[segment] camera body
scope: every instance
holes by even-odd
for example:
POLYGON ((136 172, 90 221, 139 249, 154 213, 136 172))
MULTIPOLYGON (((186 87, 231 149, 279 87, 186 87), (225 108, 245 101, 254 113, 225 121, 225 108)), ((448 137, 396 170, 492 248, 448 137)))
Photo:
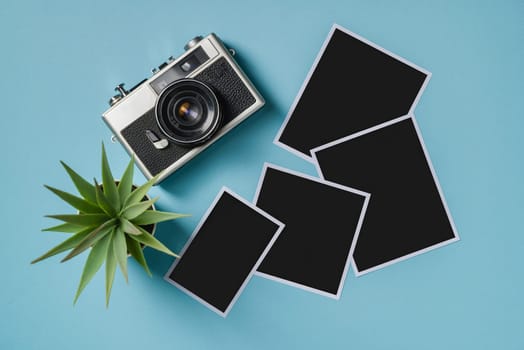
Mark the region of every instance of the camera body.
POLYGON ((119 91, 109 102, 111 106, 103 115, 103 119, 129 154, 134 155, 137 165, 148 179, 161 174, 156 182, 160 182, 264 105, 264 100, 233 58, 234 51, 227 49, 219 38, 213 33, 204 38, 197 37, 188 42, 185 47, 186 53, 175 59, 171 58, 152 71, 154 75, 144 80, 128 91, 120 84, 115 90, 119 91))

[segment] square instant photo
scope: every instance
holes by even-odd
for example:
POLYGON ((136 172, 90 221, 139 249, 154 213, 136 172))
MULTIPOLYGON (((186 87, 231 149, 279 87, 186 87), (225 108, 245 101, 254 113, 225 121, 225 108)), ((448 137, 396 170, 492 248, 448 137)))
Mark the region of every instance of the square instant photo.
POLYGON ((180 258, 175 261, 165 276, 166 280, 225 318, 242 291, 285 225, 224 187, 218 195, 206 213, 183 249, 180 258))
POLYGON ((334 25, 322 47, 285 120, 274 141, 279 146, 313 163, 310 150, 327 143, 405 115, 412 112, 430 77, 429 72, 338 25, 334 25))
POLYGON ((286 225, 257 270, 257 274, 276 281, 339 300, 350 260, 366 210, 369 194, 358 190, 292 171, 270 164, 265 164, 254 201, 258 207, 269 213, 286 225))
POLYGON ((349 136, 312 150, 321 177, 340 184, 357 187, 372 194, 353 255, 353 265, 358 276, 458 240, 455 227, 414 117, 405 116, 354 135, 349 136))

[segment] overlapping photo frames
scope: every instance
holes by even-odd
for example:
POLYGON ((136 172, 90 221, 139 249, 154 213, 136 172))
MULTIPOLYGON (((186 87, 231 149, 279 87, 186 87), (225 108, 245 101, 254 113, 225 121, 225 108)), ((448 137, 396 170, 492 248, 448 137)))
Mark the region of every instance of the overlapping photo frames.
POLYGON ((314 164, 318 173, 318 178, 268 163, 264 165, 252 205, 225 188, 218 195, 184 249, 181 258, 175 262, 166 275, 167 280, 210 308, 225 317, 250 278, 254 274, 311 292, 336 299, 340 298, 349 263, 358 276, 460 240, 414 115, 414 110, 431 76, 429 72, 336 24, 332 28, 274 141, 276 145, 314 164), (233 250, 236 266, 243 266, 243 274, 232 284, 235 288, 224 294, 210 282, 223 277, 219 272, 209 273, 209 262, 214 260, 202 253, 215 247, 210 232, 220 232, 232 225, 231 221, 217 219, 215 213, 225 209, 241 211, 248 219, 244 231, 263 216, 269 226, 257 233, 265 238, 256 245, 248 245, 251 256, 246 261, 238 258, 239 249, 233 250), (202 285, 190 280, 204 276, 202 285))
POLYGON ((273 143, 316 165, 319 176, 330 181, 362 190, 372 195, 353 257, 353 267, 357 275, 364 274, 459 240, 457 232, 413 113, 416 106, 431 76, 430 72, 360 36, 336 24, 332 28, 282 126, 273 143))

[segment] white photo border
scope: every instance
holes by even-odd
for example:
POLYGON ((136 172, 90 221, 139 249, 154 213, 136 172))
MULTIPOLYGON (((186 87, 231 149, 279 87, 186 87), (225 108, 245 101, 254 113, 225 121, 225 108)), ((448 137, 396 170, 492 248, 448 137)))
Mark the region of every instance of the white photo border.
POLYGON ((229 313, 233 306, 259 266, 282 231, 285 226, 284 224, 256 206, 240 196, 228 188, 228 187, 223 186, 201 219, 197 226, 181 251, 180 258, 176 259, 164 276, 164 279, 169 283, 175 286, 185 293, 216 313, 225 318, 229 313), (257 261, 229 304, 225 311, 222 311, 173 280, 169 277, 179 261, 183 258, 183 254, 187 250, 205 222, 225 193, 230 195, 269 220, 278 225, 278 228, 273 235, 273 236, 257 261))
POLYGON ((348 192, 360 195, 364 197, 364 201, 351 245, 346 258, 343 271, 336 294, 334 294, 299 283, 291 281, 275 276, 257 271, 256 270, 255 275, 284 284, 311 292, 334 299, 339 300, 341 295, 344 284, 347 274, 349 264, 352 260, 352 256, 365 215, 370 197, 369 193, 353 188, 339 184, 330 181, 305 174, 292 170, 267 162, 265 162, 253 200, 255 205, 258 200, 264 181, 267 170, 269 168, 312 181, 348 192))
POLYGON ((413 114, 414 110, 418 103, 431 78, 432 73, 425 69, 419 66, 363 37, 335 23, 331 28, 314 61, 303 83, 290 108, 273 141, 275 145, 311 163, 315 163, 313 157, 305 154, 290 146, 283 143, 279 140, 282 135, 304 92, 308 85, 310 80, 314 73, 318 64, 324 53, 332 37, 336 30, 339 30, 376 49, 405 64, 425 74, 426 77, 418 93, 409 109, 408 114, 413 114))
POLYGON ((441 247, 460 240, 455 224, 446 201, 439 181, 430 158, 419 127, 414 114, 410 114, 394 119, 378 125, 353 134, 339 139, 315 148, 311 150, 317 171, 319 176, 324 179, 324 177, 317 158, 316 153, 323 150, 370 133, 400 122, 411 119, 415 128, 419 142, 421 146, 439 195, 452 229, 454 237, 436 244, 406 255, 399 257, 365 270, 359 270, 352 256, 352 265, 356 276, 360 276, 378 270, 396 263, 441 247))

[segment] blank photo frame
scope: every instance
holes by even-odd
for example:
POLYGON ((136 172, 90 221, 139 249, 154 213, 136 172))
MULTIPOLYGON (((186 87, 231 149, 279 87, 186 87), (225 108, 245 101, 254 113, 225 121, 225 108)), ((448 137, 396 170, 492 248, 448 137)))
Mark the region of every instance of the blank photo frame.
POLYGON ((274 141, 279 146, 313 163, 310 150, 324 144, 397 118, 412 112, 430 77, 429 72, 338 25, 334 25, 322 47, 285 120, 274 141))
POLYGON ((397 119, 330 143, 312 150, 320 176, 325 179, 348 186, 354 186, 370 193, 371 197, 353 256, 355 271, 357 275, 366 273, 450 243, 459 239, 451 216, 416 122, 414 116, 405 116, 397 119))
POLYGON ((286 225, 257 270, 257 274, 270 279, 336 299, 340 297, 351 256, 360 230, 369 198, 369 194, 349 187, 316 178, 266 163, 260 178, 259 185, 254 200, 257 206, 270 214, 286 225))
POLYGON ((166 280, 225 318, 252 275, 280 233, 284 225, 280 222, 252 204, 248 202, 226 188, 223 188, 213 202, 183 249, 180 258, 175 261, 165 276, 166 280))

